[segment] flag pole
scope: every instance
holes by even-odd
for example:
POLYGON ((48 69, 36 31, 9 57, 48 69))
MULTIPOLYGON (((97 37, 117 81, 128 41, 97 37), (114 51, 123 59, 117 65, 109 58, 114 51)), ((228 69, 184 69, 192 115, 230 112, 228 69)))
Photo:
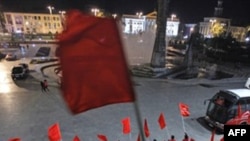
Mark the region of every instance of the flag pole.
POLYGON ((145 138, 145 137, 143 130, 142 126, 143 128, 143 126, 140 113, 138 106, 138 103, 136 99, 134 103, 133 101, 134 105, 133 103, 135 110, 135 112, 137 123, 139 127, 139 133, 141 134, 142 140, 142 141, 146 141, 145 138))
POLYGON ((166 125, 166 130, 168 138, 167 136, 167 140, 170 139, 171 135, 170 137, 169 131, 166 125))
POLYGON ((186 133, 185 124, 183 116, 181 116, 182 120, 183 127, 184 133, 186 133))
POLYGON ((131 133, 129 133, 129 141, 133 141, 131 139, 131 133))

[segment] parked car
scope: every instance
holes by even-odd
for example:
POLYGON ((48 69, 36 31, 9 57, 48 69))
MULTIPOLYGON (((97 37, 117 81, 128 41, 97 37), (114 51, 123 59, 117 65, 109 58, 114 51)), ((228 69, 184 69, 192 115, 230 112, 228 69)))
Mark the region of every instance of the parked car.
POLYGON ((5 56, 5 60, 10 61, 16 60, 17 58, 17 56, 11 53, 9 53, 5 56))
POLYGON ((21 65, 16 65, 18 66, 14 66, 12 69, 11 74, 12 79, 16 80, 17 79, 23 79, 27 77, 28 75, 28 71, 21 65))
POLYGON ((22 67, 24 68, 26 72, 29 72, 29 68, 28 64, 24 63, 19 63, 20 66, 24 66, 22 67))

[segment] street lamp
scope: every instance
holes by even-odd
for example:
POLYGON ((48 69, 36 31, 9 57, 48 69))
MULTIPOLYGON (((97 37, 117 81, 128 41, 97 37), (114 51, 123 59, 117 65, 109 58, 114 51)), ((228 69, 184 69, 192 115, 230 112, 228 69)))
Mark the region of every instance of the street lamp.
POLYGON ((136 14, 140 19, 143 14, 142 12, 141 12, 137 12, 136 14))
POLYGON ((52 10, 54 10, 54 7, 52 6, 47 6, 48 10, 49 8, 49 13, 52 14, 52 10))
POLYGON ((171 19, 173 22, 174 18, 176 18, 176 15, 174 14, 171 15, 171 19))
POLYGON ((92 13, 93 11, 95 17, 97 14, 100 10, 96 8, 92 8, 91 11, 92 13))

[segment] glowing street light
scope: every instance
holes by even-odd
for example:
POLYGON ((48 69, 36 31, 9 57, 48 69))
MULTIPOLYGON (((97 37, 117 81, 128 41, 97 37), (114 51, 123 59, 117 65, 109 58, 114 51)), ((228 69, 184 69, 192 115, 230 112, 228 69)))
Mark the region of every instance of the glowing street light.
POLYGON ((54 8, 55 7, 51 6, 46 7, 49 9, 49 13, 52 14, 52 10, 54 10, 54 8))
POLYGON ((174 14, 171 15, 171 20, 173 21, 176 17, 176 15, 174 14))
POLYGON ((112 14, 112 15, 115 19, 117 16, 117 14, 112 14))
POLYGON ((137 12, 136 14, 139 18, 144 14, 142 12, 137 12))
POLYGON ((93 11, 94 15, 95 17, 99 11, 100 13, 100 10, 96 8, 92 8, 91 11, 92 13, 93 11))

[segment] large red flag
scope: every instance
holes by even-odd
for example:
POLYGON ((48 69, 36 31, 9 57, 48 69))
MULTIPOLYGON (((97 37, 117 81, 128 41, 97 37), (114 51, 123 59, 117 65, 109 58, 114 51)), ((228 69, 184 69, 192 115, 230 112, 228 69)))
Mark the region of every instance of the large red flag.
POLYGON ((148 126, 147 120, 145 118, 144 123, 144 133, 147 138, 150 136, 150 132, 148 126))
POLYGON ((106 136, 104 135, 98 134, 97 136, 99 140, 100 138, 100 141, 108 141, 106 136))
POLYGON ((7 141, 21 141, 21 139, 19 138, 12 138, 7 141))
POLYGON ((135 100, 134 93, 122 45, 116 21, 112 18, 99 18, 84 14, 76 10, 67 11, 66 28, 58 38, 59 42, 58 55, 60 59, 62 71, 62 87, 63 97, 71 111, 75 114, 83 112, 87 110, 110 104, 126 102, 131 102, 135 100))
POLYGON ((57 123, 53 124, 53 125, 49 127, 48 132, 48 137, 50 141, 60 141, 61 139, 61 135, 60 128, 58 123, 57 123))
POLYGON ((187 105, 183 103, 179 103, 180 114, 184 117, 186 117, 190 116, 189 108, 188 105, 187 105))
POLYGON ((163 113, 161 113, 158 119, 158 122, 161 129, 163 129, 167 126, 166 125, 165 119, 163 113))
POLYGON ((127 117, 122 120, 123 130, 123 134, 129 134, 131 132, 130 119, 131 118, 127 117))
POLYGON ((74 141, 80 141, 80 138, 77 136, 75 136, 73 140, 74 141))

